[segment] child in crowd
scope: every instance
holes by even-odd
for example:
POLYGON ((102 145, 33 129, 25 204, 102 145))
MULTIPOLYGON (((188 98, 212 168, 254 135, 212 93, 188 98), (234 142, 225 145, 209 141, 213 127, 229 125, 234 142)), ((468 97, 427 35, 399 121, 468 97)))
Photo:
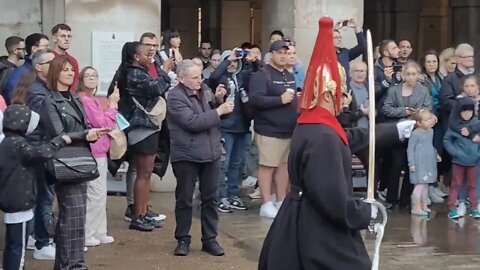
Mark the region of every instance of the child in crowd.
MULTIPOLYGON (((478 118, 478 106, 479 88, 478 79, 476 75, 472 74, 463 78, 461 82, 462 89, 462 93, 457 97, 459 98, 466 97, 470 98, 474 101, 475 107, 474 115, 478 118)), ((466 126, 462 125, 457 125, 454 123, 450 123, 450 128, 454 131, 461 134, 466 137, 473 139, 475 135, 480 133, 480 121, 476 121, 475 124, 470 125, 466 126)), ((459 196, 458 213, 461 216, 465 215, 467 207, 466 208, 467 198, 467 188, 464 184, 460 190, 459 196)), ((479 193, 480 192, 479 183, 480 174, 477 173, 477 194, 477 199, 480 198, 479 193)), ((477 164, 477 172, 478 172, 479 167, 477 164)), ((476 206, 476 203, 472 204, 476 206)))
POLYGON ((14 269, 24 269, 24 259, 26 244, 29 233, 27 223, 33 219, 33 209, 36 199, 35 177, 33 167, 34 165, 45 162, 49 159, 54 157, 55 153, 64 145, 71 142, 70 136, 65 135, 55 138, 48 144, 33 146, 24 138, 35 130, 39 122, 39 115, 25 106, 19 105, 11 105, 4 111, 3 126, 3 132, 5 137, 0 144, 0 210, 5 212, 4 221, 6 225, 5 246, 3 257, 3 269, 7 270, 14 269))
POLYGON ((474 218, 480 218, 480 213, 477 208, 477 189, 476 185, 477 177, 477 166, 480 154, 480 149, 479 145, 469 138, 456 131, 464 127, 476 125, 479 120, 474 116, 475 108, 475 102, 470 97, 459 97, 457 103, 451 113, 449 121, 449 127, 444 138, 444 146, 447 151, 452 157, 452 183, 450 189, 448 204, 449 210, 448 217, 454 219, 461 217, 456 207, 459 192, 463 184, 467 185, 468 196, 472 204, 470 215, 474 218))
POLYGON ((418 216, 428 216, 430 210, 427 204, 429 184, 436 182, 437 176, 437 161, 439 161, 439 157, 436 150, 433 145, 433 127, 435 124, 434 118, 430 110, 422 109, 415 115, 417 128, 412 133, 408 143, 407 154, 410 173, 410 182, 415 185, 411 198, 411 214, 418 216))

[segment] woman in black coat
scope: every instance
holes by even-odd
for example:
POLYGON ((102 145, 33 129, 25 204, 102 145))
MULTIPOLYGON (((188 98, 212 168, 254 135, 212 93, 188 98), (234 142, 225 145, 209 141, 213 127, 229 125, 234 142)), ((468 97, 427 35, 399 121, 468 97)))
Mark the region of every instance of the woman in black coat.
MULTIPOLYGON (((50 63, 49 72, 47 78, 50 91, 43 102, 40 115, 44 133, 48 140, 68 133, 72 140, 72 145, 84 145, 88 147, 87 141, 95 141, 101 136, 107 133, 108 129, 88 129, 83 107, 78 96, 69 92, 70 87, 73 84, 75 72, 72 64, 66 56, 58 56, 50 63)), ((77 184, 64 184, 56 183, 55 187, 59 208, 59 215, 55 233, 56 237, 56 253, 54 270, 58 270, 87 269, 84 256, 85 240, 85 225, 86 211, 87 185, 85 182, 77 184)))

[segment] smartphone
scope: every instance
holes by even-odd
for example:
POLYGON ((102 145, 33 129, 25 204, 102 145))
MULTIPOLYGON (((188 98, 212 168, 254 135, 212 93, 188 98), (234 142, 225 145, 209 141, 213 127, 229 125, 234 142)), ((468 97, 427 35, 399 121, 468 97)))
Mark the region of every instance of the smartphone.
POLYGON ((396 64, 391 67, 393 67, 393 71, 396 72, 401 72, 401 71, 403 67, 403 65, 400 65, 396 64))
POLYGON ((351 20, 344 20, 342 23, 342 27, 347 27, 350 21, 351 20))

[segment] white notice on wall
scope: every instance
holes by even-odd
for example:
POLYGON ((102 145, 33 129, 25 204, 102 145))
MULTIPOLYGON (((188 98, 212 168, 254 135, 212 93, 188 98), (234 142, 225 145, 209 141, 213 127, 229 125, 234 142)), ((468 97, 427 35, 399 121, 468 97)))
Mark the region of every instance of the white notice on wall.
POLYGON ((121 62, 121 53, 123 46, 126 42, 134 41, 134 32, 92 32, 92 66, 97 69, 99 77, 99 85, 96 94, 98 96, 106 96, 107 94, 108 88, 117 69, 121 62))

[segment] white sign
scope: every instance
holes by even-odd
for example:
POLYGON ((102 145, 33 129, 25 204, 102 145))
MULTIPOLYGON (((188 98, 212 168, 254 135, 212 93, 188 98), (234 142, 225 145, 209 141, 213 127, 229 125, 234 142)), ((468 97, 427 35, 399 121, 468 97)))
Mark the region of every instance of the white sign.
POLYGON ((99 77, 99 83, 96 95, 99 96, 106 96, 107 94, 108 88, 121 62, 121 54, 123 46, 126 42, 130 42, 134 41, 134 32, 92 32, 92 64, 95 69, 97 69, 99 77))

